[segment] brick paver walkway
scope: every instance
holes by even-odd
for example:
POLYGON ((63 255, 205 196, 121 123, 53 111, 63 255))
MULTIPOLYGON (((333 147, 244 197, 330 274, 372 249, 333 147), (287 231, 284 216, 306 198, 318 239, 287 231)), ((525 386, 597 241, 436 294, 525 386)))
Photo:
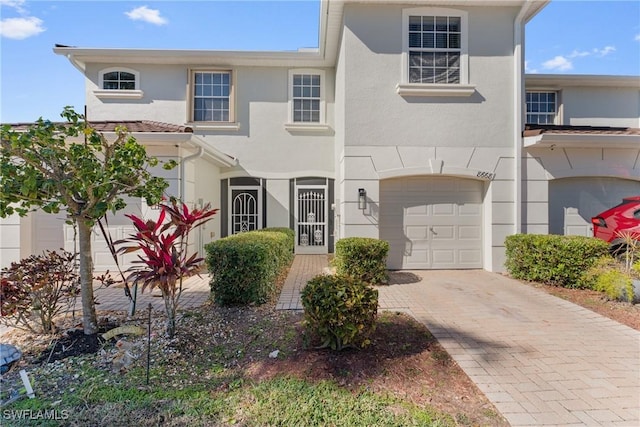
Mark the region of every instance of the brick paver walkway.
MULTIPOLYGON (((181 296, 179 306, 183 309, 201 306, 210 297, 209 275, 203 274, 204 275, 190 277, 183 282, 183 293, 181 296)), ((96 307, 97 310, 122 311, 128 310, 129 302, 122 287, 117 286, 103 287, 98 286, 94 290, 94 295, 98 303, 96 307)), ((164 302, 162 298, 160 290, 156 289, 150 292, 147 288, 144 293, 140 291, 141 286, 138 291, 136 304, 137 310, 146 309, 150 302, 154 310, 164 310, 164 302)), ((76 306, 77 308, 81 306, 80 300, 76 306)))
POLYGON ((300 293, 302 289, 310 279, 325 272, 328 267, 328 259, 327 255, 296 255, 282 289, 276 308, 280 310, 302 310, 303 308, 300 299, 300 293))
MULTIPOLYGON (((427 327, 460 366, 513 426, 640 426, 640 332, 576 305, 497 274, 475 270, 453 271, 404 271, 391 273, 391 285, 378 288, 380 309, 406 311, 427 327)), ((309 277, 326 268, 326 256, 297 256, 277 307, 297 310, 301 308, 296 298, 309 277)))

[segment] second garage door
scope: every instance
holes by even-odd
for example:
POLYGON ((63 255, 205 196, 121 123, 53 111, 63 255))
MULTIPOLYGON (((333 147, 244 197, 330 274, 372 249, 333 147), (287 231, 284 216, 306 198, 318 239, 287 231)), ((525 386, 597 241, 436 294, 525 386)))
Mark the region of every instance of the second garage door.
POLYGON ((566 178, 549 181, 549 233, 555 234, 593 236, 591 221, 592 217, 620 203, 624 197, 640 195, 640 182, 626 179, 602 177, 583 177, 579 178, 566 178))
POLYGON ((393 269, 441 269, 482 268, 482 205, 483 183, 475 180, 449 177, 409 177, 380 181, 380 238, 390 242, 390 252, 388 258, 388 268, 393 269))

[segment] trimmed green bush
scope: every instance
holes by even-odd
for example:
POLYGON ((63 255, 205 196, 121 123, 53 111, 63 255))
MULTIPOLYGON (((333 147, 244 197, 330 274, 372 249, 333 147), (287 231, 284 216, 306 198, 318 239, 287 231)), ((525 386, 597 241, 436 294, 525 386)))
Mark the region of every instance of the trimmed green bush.
POLYGON ((256 231, 263 232, 278 232, 283 233, 288 236, 289 242, 290 250, 293 255, 295 248, 295 234, 294 230, 288 228, 282 227, 267 227, 269 228, 264 228, 256 231))
POLYGON ((370 284, 375 284, 386 283, 388 279, 386 265, 386 260, 389 250, 389 243, 385 241, 373 238, 353 237, 339 239, 336 244, 335 256, 333 261, 338 275, 348 275, 370 284))
POLYGON ((291 263, 293 259, 289 234, 277 231, 254 231, 230 236, 211 243, 206 246, 207 256, 206 262, 212 277, 210 284, 215 301, 223 305, 240 304, 262 304, 275 296, 277 279, 291 263))
POLYGON ((337 275, 319 275, 310 280, 302 292, 302 299, 307 330, 313 335, 318 336, 322 343, 320 347, 330 347, 335 350, 341 350, 346 347, 365 347, 370 344, 369 336, 374 331, 378 304, 378 291, 354 277, 337 275))
POLYGON ((580 236, 570 236, 523 234, 519 234, 506 237, 505 242, 507 259, 505 263, 506 268, 514 278, 545 283, 571 288, 580 287, 582 273, 589 269, 600 258, 608 254, 608 243, 598 239, 580 236))

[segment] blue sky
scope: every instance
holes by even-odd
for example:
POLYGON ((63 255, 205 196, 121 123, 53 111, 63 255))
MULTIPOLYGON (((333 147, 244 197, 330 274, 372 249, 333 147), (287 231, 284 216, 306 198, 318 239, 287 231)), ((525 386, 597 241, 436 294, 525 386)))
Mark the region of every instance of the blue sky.
MULTIPOLYGON (((319 0, 284 1, 206 0, 200 1, 48 1, 0 0, 0 123, 34 121, 38 116, 57 121, 64 105, 71 105, 81 112, 84 104, 83 77, 66 59, 53 53, 52 49, 55 43, 83 47, 96 47, 247 50, 295 50, 301 47, 318 47, 319 0)), ((588 1, 554 0, 527 25, 526 65, 529 73, 543 73, 640 75, 640 1, 588 1)))

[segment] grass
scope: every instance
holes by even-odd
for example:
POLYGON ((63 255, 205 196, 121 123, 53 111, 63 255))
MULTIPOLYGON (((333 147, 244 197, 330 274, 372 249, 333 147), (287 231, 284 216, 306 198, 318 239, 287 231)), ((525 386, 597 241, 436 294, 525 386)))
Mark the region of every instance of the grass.
MULTIPOLYGON (((395 426, 452 426, 456 424, 450 416, 409 404, 391 396, 383 396, 363 390, 357 393, 350 392, 331 381, 310 382, 296 378, 280 377, 264 381, 247 383, 239 379, 226 390, 211 391, 197 385, 180 390, 162 388, 161 383, 149 389, 121 384, 99 384, 90 382, 72 395, 65 396, 63 405, 57 407, 66 411, 78 425, 99 425, 110 426, 131 425, 148 426, 161 424, 171 426, 189 425, 194 426, 216 425, 273 426, 303 425, 308 426, 370 426, 374 425, 395 426)), ((12 409, 18 411, 25 409, 34 411, 51 409, 53 403, 36 399, 17 403, 12 409)), ((60 421, 44 420, 5 420, 3 426, 58 426, 60 421)))

